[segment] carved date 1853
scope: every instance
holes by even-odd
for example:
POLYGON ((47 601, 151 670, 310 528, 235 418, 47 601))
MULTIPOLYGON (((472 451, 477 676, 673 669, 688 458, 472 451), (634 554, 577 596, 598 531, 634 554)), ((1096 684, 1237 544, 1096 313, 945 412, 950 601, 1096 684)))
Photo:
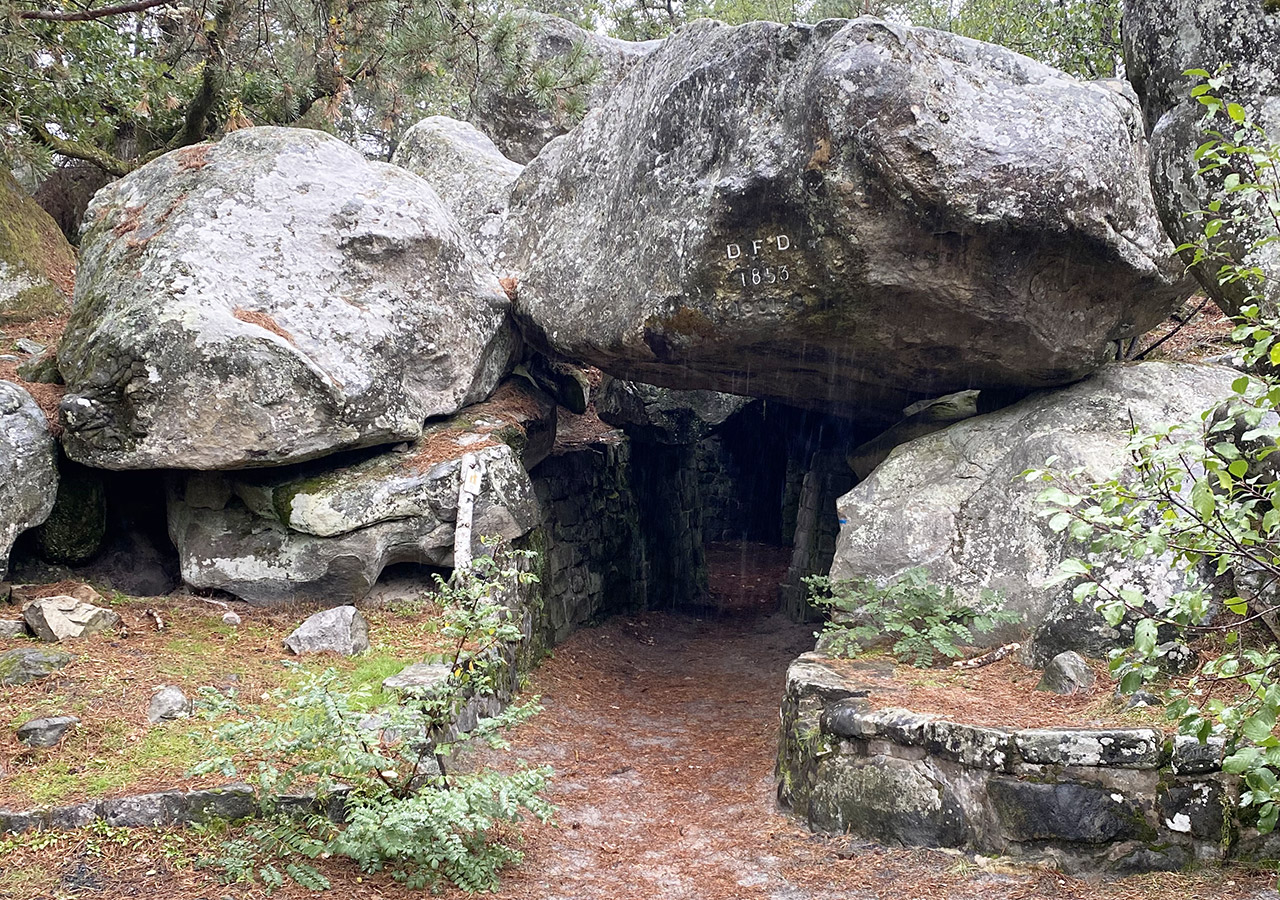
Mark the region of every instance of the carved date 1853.
POLYGON ((749 250, 748 258, 750 265, 745 264, 733 271, 730 276, 730 280, 738 280, 743 287, 766 285, 789 281, 792 276, 786 264, 774 264, 767 260, 762 260, 760 256, 763 251, 772 250, 779 253, 789 251, 792 246, 790 237, 783 234, 761 239, 753 239, 747 246, 737 243, 731 243, 726 246, 727 258, 731 260, 744 258, 744 249, 749 250))

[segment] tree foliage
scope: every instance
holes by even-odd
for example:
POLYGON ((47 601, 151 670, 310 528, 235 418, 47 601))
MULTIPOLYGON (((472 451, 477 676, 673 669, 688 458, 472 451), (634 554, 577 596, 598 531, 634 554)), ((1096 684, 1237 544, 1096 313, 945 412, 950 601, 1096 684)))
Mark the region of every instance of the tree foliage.
MULTIPOLYGON (((530 63, 505 52, 518 47, 505 23, 512 8, 501 0, 275 0, 144 0, 121 4, 105 0, 0 0, 0 163, 47 169, 50 153, 89 161, 117 176, 164 152, 250 125, 294 125, 327 129, 373 155, 388 158, 404 130, 426 114, 448 113, 465 118, 469 101, 482 78, 503 77, 520 91, 538 74, 530 63)), ((542 85, 544 95, 554 91, 556 82, 542 85)))
POLYGON ((612 12, 619 36, 635 39, 659 37, 688 20, 700 17, 716 18, 734 25, 756 20, 816 22, 828 18, 850 18, 869 15, 909 24, 949 31, 968 37, 999 44, 1084 78, 1114 77, 1121 53, 1119 36, 1120 0, 903 0, 624 0, 612 12))

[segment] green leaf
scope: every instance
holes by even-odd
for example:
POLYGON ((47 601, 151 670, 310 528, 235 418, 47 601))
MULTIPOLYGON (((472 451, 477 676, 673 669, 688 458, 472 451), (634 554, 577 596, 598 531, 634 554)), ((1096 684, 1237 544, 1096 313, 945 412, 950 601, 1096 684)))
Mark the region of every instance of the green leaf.
POLYGON ((1212 517, 1216 509, 1216 500, 1208 482, 1203 479, 1199 479, 1192 488, 1191 497, 1192 507, 1201 518, 1207 520, 1212 517))
POLYGON ((1247 461, 1242 459, 1237 459, 1228 466, 1228 472, 1233 476, 1237 478, 1243 478, 1248 472, 1249 465, 1247 461))
POLYGON ((1244 736, 1255 743, 1260 743, 1271 736, 1276 723, 1275 713, 1263 710, 1245 720, 1241 727, 1241 731, 1244 736))
POLYGON ((1246 117, 1246 112, 1243 106, 1238 103, 1231 102, 1227 104, 1227 112, 1229 117, 1234 121, 1238 123, 1244 121, 1246 117))
POLYGON ((1135 629, 1134 638, 1134 648, 1144 656, 1149 655, 1154 651, 1157 638, 1157 623, 1148 617, 1139 622, 1135 629))

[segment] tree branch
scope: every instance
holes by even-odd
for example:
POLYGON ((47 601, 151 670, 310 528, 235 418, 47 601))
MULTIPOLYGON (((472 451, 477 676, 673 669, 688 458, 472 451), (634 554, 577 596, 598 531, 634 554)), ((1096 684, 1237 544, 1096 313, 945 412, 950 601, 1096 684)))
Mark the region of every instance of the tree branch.
POLYGON ((76 22, 91 21, 118 15, 143 11, 160 6, 170 5, 175 0, 136 0, 129 3, 89 10, 72 12, 52 10, 27 10, 19 13, 19 19, 61 22, 76 22))
POLYGON ((60 155, 93 163, 108 174, 117 177, 122 177, 134 169, 137 164, 119 158, 99 148, 56 136, 40 123, 28 120, 23 122, 23 128, 33 138, 60 155))

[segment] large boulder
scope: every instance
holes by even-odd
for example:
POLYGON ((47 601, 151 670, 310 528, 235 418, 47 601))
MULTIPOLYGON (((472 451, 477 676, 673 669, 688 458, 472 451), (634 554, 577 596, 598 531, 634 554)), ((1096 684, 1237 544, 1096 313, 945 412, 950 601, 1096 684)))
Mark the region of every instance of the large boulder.
POLYGON ((470 408, 453 420, 430 426, 419 441, 392 450, 283 468, 231 474, 201 473, 175 477, 169 499, 169 532, 180 556, 183 580, 195 587, 223 589, 259 606, 300 600, 330 604, 355 602, 366 595, 386 565, 403 562, 452 566, 462 456, 470 452, 480 460, 484 475, 474 509, 473 552, 482 553, 481 538, 491 536, 511 540, 528 532, 542 520, 526 466, 546 455, 554 434, 553 406, 529 389, 506 386, 489 402, 470 408), (543 418, 520 420, 540 408, 543 418))
POLYGON ((367 161, 358 151, 318 131, 254 127, 235 132, 213 145, 199 145, 168 153, 102 190, 90 206, 73 311, 57 357, 69 391, 62 403, 67 455, 95 467, 217 469, 285 463, 419 436, 424 418, 449 414, 488 395, 502 377, 514 349, 507 296, 474 247, 426 182, 398 167, 367 161))
POLYGON ((52 642, 84 638, 115 628, 121 621, 120 616, 113 611, 65 594, 34 600, 23 609, 23 617, 29 630, 41 641, 52 642))
POLYGON ((499 23, 502 40, 485 44, 481 51, 491 56, 496 42, 501 58, 488 58, 486 67, 491 76, 480 79, 472 99, 471 120, 490 136, 504 155, 522 164, 534 158, 549 141, 573 128, 582 112, 598 107, 608 98, 620 80, 638 62, 661 45, 662 41, 630 42, 587 31, 560 17, 520 8, 499 23), (540 102, 528 88, 528 83, 541 73, 554 81, 558 95, 551 104, 540 102), (517 75, 514 79, 500 77, 505 71, 517 75), (565 102, 568 94, 574 102, 565 102))
POLYGON ((504 156, 487 136, 471 124, 443 116, 432 116, 411 127, 403 136, 391 161, 430 183, 458 222, 469 233, 488 261, 494 262, 499 234, 506 218, 512 187, 524 167, 504 156))
POLYGON ((5 167, 0 166, 0 326, 65 314, 68 307, 75 269, 75 255, 55 221, 32 199, 28 196, 5 167))
POLYGON ((891 424, 912 401, 968 388, 1030 388, 1069 383, 1114 357, 1117 341, 1142 333, 1179 305, 1190 289, 1154 214, 1138 105, 1123 83, 1084 83, 1008 50, 949 34, 865 18, 806 26, 760 22, 734 27, 704 20, 683 28, 637 66, 580 128, 546 148, 517 181, 505 241, 505 266, 518 282, 518 310, 539 342, 621 377, 679 388, 707 388, 856 413, 891 424))
MULTIPOLYGON (((1005 607, 1020 614, 1028 630, 1040 629, 1033 655, 1041 665, 1065 649, 1094 653, 1104 650, 1107 636, 1094 633, 1101 622, 1078 615, 1083 609, 1071 601, 1071 585, 1048 585, 1064 557, 1084 551, 1049 529, 1037 496, 1044 486, 1017 477, 1027 469, 1043 467, 1055 455, 1060 472, 1084 467, 1083 483, 1116 477, 1132 462, 1126 449, 1131 421, 1142 430, 1194 419, 1200 412, 1232 394, 1231 383, 1240 373, 1227 367, 1147 362, 1114 365, 1069 388, 1038 393, 1006 409, 968 419, 897 447, 881 465, 837 502, 841 524, 831 576, 835 581, 856 578, 888 579, 916 566, 925 566, 934 578, 962 589, 991 588, 1001 593, 1005 607)), ((1153 597, 1166 598, 1186 585, 1167 558, 1097 559, 1107 583, 1142 585, 1153 597)))
MULTIPOLYGON (((1257 241, 1277 235, 1275 222, 1261 194, 1223 191, 1224 169, 1201 174, 1194 153, 1207 139, 1207 127, 1230 134, 1237 127, 1223 114, 1206 123, 1204 106, 1189 93, 1200 80, 1183 73, 1196 68, 1215 73, 1225 64, 1224 83, 1217 93, 1222 99, 1238 104, 1275 139, 1280 138, 1280 16, 1271 0, 1125 0, 1123 37, 1126 72, 1140 98, 1150 136, 1152 182, 1159 211, 1169 234, 1180 244, 1201 237, 1207 220, 1187 214, 1207 208, 1211 200, 1221 200, 1224 224, 1217 238, 1237 262, 1262 268, 1268 277, 1261 289, 1272 312, 1280 312, 1280 242, 1256 248, 1257 241)), ((1257 286, 1244 281, 1218 285, 1216 261, 1194 268, 1203 287, 1228 314, 1237 314, 1257 286)))
POLYGON ((56 446, 45 417, 32 397, 18 385, 0 380, 0 581, 7 575, 9 551, 19 533, 45 522, 53 509, 58 489, 56 446))

